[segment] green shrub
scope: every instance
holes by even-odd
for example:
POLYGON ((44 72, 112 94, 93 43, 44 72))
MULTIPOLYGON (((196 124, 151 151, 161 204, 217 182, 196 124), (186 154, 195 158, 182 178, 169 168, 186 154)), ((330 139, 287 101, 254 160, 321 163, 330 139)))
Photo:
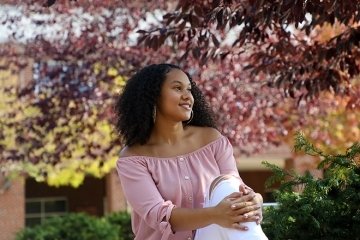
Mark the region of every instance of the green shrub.
POLYGON ((30 227, 26 228, 17 234, 16 240, 99 240, 119 240, 118 233, 118 228, 108 222, 104 219, 101 219, 83 214, 76 214, 72 213, 61 217, 56 217, 49 219, 42 224, 34 227, 30 227))
POLYGON ((264 231, 271 240, 293 240, 324 239, 328 240, 343 239, 350 239, 355 240, 360 239, 360 170, 359 162, 360 158, 360 143, 356 143, 347 150, 345 154, 333 155, 326 155, 307 141, 301 134, 297 134, 295 148, 295 150, 303 150, 308 154, 314 156, 320 156, 322 160, 318 168, 323 170, 324 174, 322 178, 314 178, 309 172, 303 176, 298 175, 292 172, 287 172, 271 164, 264 163, 274 171, 274 174, 267 185, 272 185, 275 181, 280 181, 281 185, 279 189, 275 194, 275 198, 278 203, 278 207, 270 207, 265 210, 263 226, 264 231), (301 189, 297 193, 294 188, 301 189))
POLYGON ((124 211, 125 212, 119 212, 110 214, 105 217, 106 220, 111 224, 118 227, 118 236, 120 237, 119 240, 132 240, 134 239, 134 235, 132 231, 131 224, 131 217, 129 213, 124 211))

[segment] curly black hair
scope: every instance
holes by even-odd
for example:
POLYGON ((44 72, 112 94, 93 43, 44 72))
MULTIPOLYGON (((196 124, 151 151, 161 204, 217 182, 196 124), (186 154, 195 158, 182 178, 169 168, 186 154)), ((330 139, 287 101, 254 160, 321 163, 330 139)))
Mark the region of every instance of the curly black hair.
MULTIPOLYGON (((179 66, 168 64, 153 64, 143 68, 130 78, 127 83, 117 101, 115 108, 117 116, 116 128, 118 132, 122 137, 126 146, 131 146, 135 144, 145 144, 149 138, 154 125, 153 118, 153 113, 157 100, 160 95, 161 88, 167 74, 173 69, 179 69, 183 71, 179 66)), ((193 113, 193 117, 188 125, 210 127, 216 128, 216 126, 213 113, 200 90, 196 85, 188 73, 184 72, 189 78, 191 85, 191 92, 194 98, 193 113)), ((183 124, 186 125, 186 120, 183 124)))

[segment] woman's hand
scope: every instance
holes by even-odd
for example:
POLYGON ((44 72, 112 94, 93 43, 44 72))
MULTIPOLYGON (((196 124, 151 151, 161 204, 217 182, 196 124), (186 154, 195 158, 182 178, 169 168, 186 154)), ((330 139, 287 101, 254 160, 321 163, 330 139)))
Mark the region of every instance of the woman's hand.
MULTIPOLYGON (((241 222, 249 222, 253 221, 257 223, 258 224, 261 222, 262 218, 262 199, 261 195, 256 193, 253 191, 247 193, 247 195, 242 195, 248 197, 245 202, 244 199, 246 198, 239 197, 241 198, 234 199, 232 202, 232 208, 238 215, 242 215, 245 219, 241 222)), ((241 191, 240 194, 242 194, 241 191)))
POLYGON ((256 193, 256 197, 254 199, 255 203, 259 206, 259 209, 255 212, 257 212, 256 215, 260 218, 255 222, 258 224, 260 224, 263 218, 262 212, 263 200, 262 195, 258 193, 256 193))
MULTIPOLYGON (((252 202, 252 204, 250 203, 242 204, 245 206, 241 206, 238 208, 243 208, 245 216, 247 217, 251 217, 255 216, 255 220, 257 224, 260 224, 262 220, 262 211, 263 199, 260 193, 255 193, 255 196, 251 202, 252 202), (255 206, 253 208, 249 207, 251 206, 255 206)), ((250 188, 244 184, 241 184, 239 187, 239 192, 245 195, 246 195, 252 192, 254 193, 254 191, 250 188)))
POLYGON ((257 216, 255 216, 254 211, 256 211, 258 207, 254 203, 254 199, 257 195, 253 192, 250 192, 246 195, 239 192, 235 192, 224 198, 218 205, 214 207, 214 222, 222 227, 239 229, 240 230, 247 230, 247 227, 240 224, 243 222, 247 222, 256 221, 260 218, 257 216))

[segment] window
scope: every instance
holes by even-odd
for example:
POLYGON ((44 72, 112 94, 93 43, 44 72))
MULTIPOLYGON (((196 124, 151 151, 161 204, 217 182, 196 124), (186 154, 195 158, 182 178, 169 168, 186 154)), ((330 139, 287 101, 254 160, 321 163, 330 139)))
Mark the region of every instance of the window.
POLYGON ((41 223, 48 218, 50 218, 56 216, 60 216, 64 215, 68 212, 67 208, 67 199, 65 198, 35 198, 33 199, 27 199, 26 202, 25 213, 26 211, 26 220, 25 222, 26 226, 33 226, 41 223))

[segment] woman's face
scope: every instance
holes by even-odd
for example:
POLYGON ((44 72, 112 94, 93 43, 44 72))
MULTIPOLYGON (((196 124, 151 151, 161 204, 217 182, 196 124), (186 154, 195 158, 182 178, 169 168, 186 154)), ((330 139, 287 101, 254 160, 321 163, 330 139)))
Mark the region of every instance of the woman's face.
POLYGON ((179 69, 172 69, 168 74, 167 72, 166 78, 163 83, 161 90, 159 99, 157 107, 157 114, 160 114, 164 117, 174 121, 184 121, 189 120, 191 116, 191 112, 194 101, 194 99, 191 93, 191 87, 190 80, 184 72, 179 69))

